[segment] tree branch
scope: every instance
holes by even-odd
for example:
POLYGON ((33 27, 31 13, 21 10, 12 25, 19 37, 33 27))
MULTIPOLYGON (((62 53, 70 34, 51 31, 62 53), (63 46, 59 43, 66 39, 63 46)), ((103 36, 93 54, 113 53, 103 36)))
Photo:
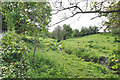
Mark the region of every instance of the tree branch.
POLYGON ((92 20, 96 18, 101 17, 101 15, 97 15, 99 16, 96 16, 90 19, 92 20))
POLYGON ((116 10, 106 11, 98 11, 100 10, 94 11, 90 11, 78 12, 76 13, 84 13, 82 14, 87 13, 111 13, 116 12, 120 12, 120 9, 116 10))
MULTIPOLYGON (((70 6, 72 7, 68 7, 61 10, 57 10, 57 12, 55 13, 52 14, 56 14, 61 11, 62 11, 73 8, 76 8, 76 6, 70 6)), ((55 11, 55 10, 54 9, 54 11, 55 11)))
MULTIPOLYGON (((67 17, 67 18, 60 21, 52 25, 53 26, 66 20, 76 15, 77 14, 84 13, 82 14, 89 13, 111 13, 116 12, 120 12, 120 9, 116 10, 106 11, 87 11, 81 12, 77 12, 71 16, 67 17)), ((102 17, 100 16, 102 15, 98 16, 96 17, 102 17)), ((95 16, 93 19, 96 18, 95 16)))
POLYGON ((62 22, 68 19, 73 17, 77 14, 79 13, 76 13, 71 16, 67 17, 67 18, 60 21, 50 26, 53 26, 62 22))

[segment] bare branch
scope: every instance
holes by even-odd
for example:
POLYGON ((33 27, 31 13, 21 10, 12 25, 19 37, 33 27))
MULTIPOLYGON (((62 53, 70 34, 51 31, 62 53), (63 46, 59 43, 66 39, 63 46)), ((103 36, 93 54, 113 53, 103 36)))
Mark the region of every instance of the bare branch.
MULTIPOLYGON (((87 12, 88 3, 89 5, 89 0, 84 0, 82 1, 87 1, 86 4, 86 9, 84 10, 80 9, 82 8, 80 4, 79 6, 80 1, 76 2, 78 1, 75 0, 75 2, 70 2, 70 0, 68 0, 70 4, 69 5, 71 6, 59 8, 55 8, 57 9, 53 11, 56 12, 52 14, 57 14, 58 13, 67 10, 65 11, 69 10, 70 13, 73 13, 71 15, 67 17, 66 15, 64 18, 64 19, 52 25, 52 26, 62 22, 76 15, 76 14, 80 14, 93 13, 98 13, 99 15, 92 18, 90 19, 92 20, 98 17, 101 17, 106 15, 107 14, 111 13, 120 12, 120 8, 116 8, 116 10, 109 10, 109 12, 107 8, 106 10, 103 5, 104 5, 104 3, 108 1, 105 0, 101 2, 99 2, 93 5, 92 8, 94 8, 88 11, 87 12)), ((59 6, 63 6, 62 3, 59 2, 59 4, 62 4, 59 6)), ((109 6, 108 8, 110 8, 109 6)))
POLYGON ((97 15, 99 16, 96 16, 90 19, 92 20, 96 18, 101 17, 101 15, 97 15))
POLYGON ((100 10, 94 11, 89 11, 77 12, 80 13, 108 13, 119 12, 120 10, 120 9, 116 10, 106 11, 98 11, 100 10))
POLYGON ((83 12, 81 8, 76 5, 76 9, 77 8, 82 12, 83 12))
MULTIPOLYGON (((107 11, 87 11, 81 12, 77 12, 71 16, 67 17, 67 18, 60 21, 52 25, 53 26, 66 20, 70 18, 75 16, 77 14, 84 13, 82 14, 87 13, 108 13, 119 12, 120 10, 119 8, 119 10, 115 10, 107 11)), ((100 17, 102 16, 97 16, 100 17)))
POLYGON ((120 9, 116 10, 106 11, 102 11, 98 10, 94 11, 82 11, 82 9, 76 5, 77 6, 73 6, 65 8, 61 10, 57 10, 57 12, 52 14, 57 14, 58 12, 66 10, 72 8, 78 8, 81 12, 78 13, 108 13, 119 12, 120 10, 120 9))
MULTIPOLYGON (((72 7, 68 7, 61 10, 57 10, 57 12, 55 13, 52 14, 57 14, 58 12, 63 11, 69 9, 77 7, 75 6, 70 6, 72 7)), ((55 11, 55 10, 54 9, 54 11, 55 11)))
POLYGON ((73 14, 73 15, 66 18, 50 26, 53 26, 62 22, 68 19, 73 17, 77 14, 79 13, 77 13, 73 14))

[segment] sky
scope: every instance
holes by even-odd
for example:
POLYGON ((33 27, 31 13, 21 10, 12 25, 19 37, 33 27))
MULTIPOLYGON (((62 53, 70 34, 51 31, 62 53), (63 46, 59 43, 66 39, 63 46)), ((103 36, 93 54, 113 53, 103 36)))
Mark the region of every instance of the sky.
MULTIPOLYGON (((71 25, 69 26, 73 29, 77 29, 80 30, 82 26, 83 27, 87 27, 92 26, 102 27, 102 21, 104 20, 108 20, 104 17, 98 18, 96 18, 92 20, 90 19, 96 16, 98 15, 91 13, 93 14, 80 14, 79 16, 79 14, 71 18, 69 18, 69 19, 58 24, 50 27, 49 30, 51 33, 53 31, 56 26, 60 25, 62 28, 62 25, 66 24, 71 25)), ((52 19, 50 25, 54 24, 55 23, 59 22, 63 15, 61 14, 65 12, 60 12, 60 13, 56 15, 52 15, 52 19)), ((103 29, 101 29, 100 32, 103 32, 103 29)), ((70 14, 68 11, 67 14, 70 14)))
MULTIPOLYGON (((79 30, 82 28, 80 27, 85 27, 94 26, 101 27, 102 25, 102 21, 107 18, 101 17, 103 18, 96 18, 92 20, 90 19, 96 16, 95 14, 83 14, 82 16, 78 15, 76 15, 76 16, 69 19, 56 25, 50 27, 49 30, 51 33, 53 31, 55 27, 59 25, 62 26, 63 24, 67 24, 71 26, 70 27, 73 29, 77 29, 79 30), (79 19, 79 17, 80 17, 80 18, 79 19)), ((53 24, 59 21, 60 19, 60 17, 56 15, 52 16, 52 19, 50 24, 52 25, 53 24)), ((101 28, 100 32, 104 31, 102 29, 101 28)))

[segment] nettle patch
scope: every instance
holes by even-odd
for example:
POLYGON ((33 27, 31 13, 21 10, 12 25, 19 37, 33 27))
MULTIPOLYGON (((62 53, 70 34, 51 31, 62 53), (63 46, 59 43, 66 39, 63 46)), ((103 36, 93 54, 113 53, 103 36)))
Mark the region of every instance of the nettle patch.
POLYGON ((26 57, 24 56, 27 56, 28 50, 26 46, 26 45, 23 40, 20 39, 23 37, 15 33, 15 31, 8 31, 8 33, 6 33, 2 39, 2 49, 3 47, 2 51, 3 67, 2 66, 3 72, 3 77, 22 77, 26 72, 27 68, 26 70, 26 63, 25 61, 26 57))

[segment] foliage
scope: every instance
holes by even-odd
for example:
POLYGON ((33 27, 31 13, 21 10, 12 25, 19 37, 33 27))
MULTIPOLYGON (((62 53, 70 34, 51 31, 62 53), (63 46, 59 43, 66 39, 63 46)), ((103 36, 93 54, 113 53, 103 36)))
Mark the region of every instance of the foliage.
POLYGON ((28 78, 30 74, 27 72, 28 68, 26 63, 23 59, 23 62, 22 60, 18 62, 11 63, 1 62, 3 63, 2 68, 2 72, 3 78, 28 78))
MULTIPOLYGON (((58 42, 59 42, 60 39, 68 39, 63 41, 62 44, 62 49, 61 53, 57 48, 59 43, 58 44, 55 40, 48 38, 42 37, 48 35, 48 29, 47 27, 50 21, 51 17, 51 8, 49 4, 50 3, 42 2, 38 3, 34 2, 30 3, 26 2, 4 2, 3 7, 2 13, 4 17, 3 21, 5 26, 9 27, 9 29, 15 28, 14 32, 8 31, 5 35, 2 40, 3 51, 2 55, 3 59, 3 68, 2 66, 3 73, 3 77, 6 78, 59 78, 64 78, 68 77, 77 78, 83 77, 81 78, 89 77, 93 78, 94 77, 111 78, 115 78, 119 76, 112 73, 115 72, 108 69, 106 69, 104 65, 95 64, 95 63, 99 62, 100 63, 104 63, 105 59, 109 57, 109 66, 110 65, 111 65, 113 69, 117 69, 119 72, 120 68, 119 69, 120 65, 119 50, 114 50, 111 56, 108 55, 111 53, 110 49, 114 47, 114 48, 118 47, 116 45, 117 40, 114 41, 112 37, 110 37, 103 35, 98 34, 95 33, 98 33, 98 29, 95 25, 94 27, 90 26, 89 28, 82 27, 82 28, 79 35, 79 31, 77 29, 73 31, 72 30, 69 25, 64 24, 63 26, 63 30, 59 29, 58 27, 57 31, 56 35, 55 33, 58 42), (79 39, 69 39, 68 38, 74 37, 78 37, 78 35, 80 36, 84 36, 86 37, 82 37, 79 39), (26 42, 30 50, 29 54, 28 55, 28 50, 26 46, 26 42), (97 35, 85 36, 86 35, 91 35, 89 34, 93 34, 97 35), (16 32, 21 34, 21 36, 15 33, 16 32), (23 37, 23 33, 25 34, 23 37), (35 52, 36 50, 36 54, 35 56, 35 52), (34 53, 33 55, 32 57, 32 53, 34 53), (34 61, 33 63, 33 59, 34 57, 34 61), (27 36, 30 35, 32 36, 27 36)), ((117 15, 116 21, 113 20, 113 24, 112 25, 116 24, 115 26, 119 27, 117 23, 119 17, 118 13, 114 13, 116 14, 111 14, 111 16, 109 19, 111 20, 113 16, 117 15)), ((95 10, 102 10, 97 7, 96 7, 95 10)), ((115 30, 118 34, 119 30, 115 28, 115 30)), ((119 3, 118 3, 116 8, 119 8, 119 3)), ((96 1, 94 7, 98 4, 96 1)), ((101 14, 100 11, 99 14, 101 14)), ((111 10, 113 9, 112 7, 111 10)))
POLYGON ((64 24, 63 27, 63 31, 64 35, 63 33, 63 39, 66 39, 71 38, 72 31, 72 27, 71 29, 70 25, 68 25, 64 24))
MULTIPOLYGON (((44 49, 41 49, 44 47, 40 48, 42 47, 37 47, 36 55, 35 56, 34 64, 33 66, 32 59, 33 45, 32 43, 27 42, 27 44, 29 47, 31 49, 29 54, 27 60, 28 65, 27 65, 29 69, 28 70, 29 74, 30 72, 30 77, 35 78, 63 78, 67 77, 65 75, 67 74, 62 67, 63 66, 59 66, 56 62, 57 61, 53 60, 53 58, 46 54, 48 52, 52 50, 50 47, 52 46, 55 47, 55 45, 54 40, 48 39, 44 39, 43 41, 45 42, 43 42, 46 46, 45 45, 44 49), (50 44, 49 41, 52 43, 54 44, 50 44)), ((54 49, 53 51, 55 51, 54 49)))
POLYGON ((94 34, 98 33, 99 30, 97 26, 91 27, 93 26, 88 27, 90 28, 82 27, 80 33, 79 31, 80 36, 82 36, 94 34))
POLYGON ((69 25, 64 24, 63 27, 63 28, 62 30, 60 26, 58 26, 53 30, 54 31, 50 33, 51 36, 50 37, 54 39, 57 39, 58 43, 60 40, 65 40, 65 39, 77 37, 81 37, 86 35, 97 34, 99 30, 97 26, 92 26, 94 27, 90 26, 89 28, 83 27, 82 26, 80 33, 78 29, 72 30, 73 29, 69 27, 71 26, 69 25))
MULTIPOLYGON (((103 24, 106 25, 109 31, 111 31, 114 36, 117 35, 118 35, 118 40, 119 38, 120 40, 119 34, 120 36, 120 24, 119 26, 120 22, 120 10, 119 12, 108 14, 110 15, 106 15, 108 20, 108 21, 103 24)), ((113 69, 117 69, 119 72, 120 70, 119 66, 120 68, 120 62, 119 61, 120 57, 119 59, 120 54, 119 50, 115 49, 114 49, 112 53, 111 55, 110 53, 109 64, 110 65, 111 65, 113 69)), ((118 3, 113 3, 112 6, 107 10, 111 10, 120 9, 120 1, 116 2, 118 3)), ((119 45, 119 40, 118 41, 116 36, 114 42, 118 42, 119 45)))
POLYGON ((23 3, 19 2, 2 2, 2 14, 4 18, 3 21, 3 28, 6 27, 8 28, 6 29, 12 29, 14 27, 16 31, 16 32, 20 33, 25 31, 28 30, 28 26, 26 26, 27 22, 26 24, 27 21, 25 20, 26 18, 26 16, 22 15, 22 11, 24 11, 20 9, 22 9, 21 4, 23 3))
MULTIPOLYGON (((83 59, 79 58, 76 56, 72 54, 70 55, 63 52, 65 51, 60 52, 57 50, 53 51, 51 50, 47 50, 47 47, 49 47, 52 45, 47 45, 43 50, 39 47, 37 47, 36 55, 35 60, 35 61, 34 65, 30 64, 32 63, 32 58, 31 60, 32 56, 31 53, 34 51, 31 49, 29 57, 27 61, 29 63, 28 67, 29 65, 29 72, 31 76, 29 77, 36 78, 67 78, 65 77, 70 78, 87 78, 85 77, 91 78, 95 77, 96 78, 117 78, 118 76, 114 74, 113 73, 112 71, 105 68, 105 66, 97 64, 90 62, 85 62, 83 59)), ((30 47, 28 48, 32 48, 33 44, 28 43, 26 44, 30 47)), ((45 43, 50 40, 48 39, 43 39, 44 43, 45 43)), ((54 42, 50 41, 51 42, 55 44, 54 39, 53 41, 54 42)), ((81 51, 83 51, 83 48, 81 48, 81 51)), ((92 54, 91 56, 93 56, 92 54)))
POLYGON ((8 77, 12 78, 16 77, 20 78, 21 77, 25 77, 27 70, 27 66, 25 61, 26 59, 27 54, 28 56, 28 50, 26 45, 23 40, 21 40, 22 38, 23 37, 15 33, 15 30, 12 31, 8 31, 8 33, 6 33, 2 39, 2 44, 3 50, 2 48, 3 53, 2 51, 3 66, 2 68, 3 72, 3 77, 6 78, 10 78, 8 77))
POLYGON ((21 38, 17 33, 16 35, 15 31, 8 31, 8 33, 6 33, 2 39, 2 44, 3 48, 2 52, 3 50, 3 56, 2 54, 4 61, 9 62, 13 62, 20 61, 20 59, 28 53, 27 48, 23 40, 21 40, 21 38))
MULTIPOLYGON (((10 63, 10 65, 7 65, 6 63, 6 67, 3 68, 3 70, 6 70, 6 74, 7 79, 9 75, 10 78, 16 78, 16 73, 20 73, 17 78, 87 78, 85 77, 90 78, 116 78, 120 77, 114 74, 113 73, 115 72, 105 68, 105 66, 97 64, 91 62, 92 58, 94 60, 100 59, 95 57, 97 56, 100 57, 100 55, 102 52, 94 54, 95 53, 93 50, 85 47, 86 46, 86 43, 89 44, 88 42, 92 43, 93 45, 96 41, 95 42, 96 38, 98 43, 101 44, 99 38, 104 37, 106 40, 108 36, 96 34, 97 35, 90 35, 93 36, 92 38, 88 36, 84 36, 88 38, 81 37, 81 39, 74 39, 77 41, 75 41, 71 39, 67 39, 65 43, 65 41, 60 42, 62 43, 62 49, 68 47, 68 49, 73 50, 74 50, 70 55, 65 53, 63 49, 61 52, 60 53, 57 49, 55 50, 50 49, 51 46, 56 47, 58 46, 58 44, 56 40, 48 38, 44 38, 40 37, 39 39, 40 43, 38 44, 34 62, 34 65, 32 62, 32 54, 34 50, 33 51, 33 46, 34 44, 28 40, 26 40, 26 44, 27 44, 29 51, 30 49, 29 55, 26 56, 26 60, 27 69, 25 70, 22 69, 22 64, 23 63, 19 62, 10 63), (79 48, 79 50, 77 50, 78 44, 79 42, 79 47, 82 46, 84 46, 85 48, 79 48), (16 66, 19 63, 19 67, 21 67, 20 69, 16 66), (42 42, 44 46, 40 46, 41 44, 42 42), (86 62, 86 61, 90 59, 90 62, 86 62), (71 44, 67 44, 69 41, 71 44), (81 56, 83 56, 84 59, 83 60, 81 56), (22 77, 20 74, 24 74, 23 75, 22 77), (24 71, 26 72, 22 73, 22 71, 24 71), (93 42, 91 39, 93 39, 94 38, 93 42), (82 39, 83 41, 80 40, 82 39), (82 42, 84 41, 84 43, 82 42), (77 43, 77 47, 76 45, 77 43), (74 52, 74 54, 72 53, 74 52), (76 52, 76 56, 75 54, 76 52), (72 45, 72 48, 71 46, 72 45)), ((34 41, 34 37, 28 36, 23 36, 28 38, 25 39, 33 39, 34 41)), ((112 39, 114 43, 114 38, 109 37, 109 39, 112 39)), ((101 56, 104 57, 102 56, 109 53, 106 53, 101 56)), ((99 49, 100 47, 102 45, 99 45, 99 49)), ((106 42, 107 44, 107 39, 106 42)), ((108 43, 110 44, 109 41, 108 43)))
POLYGON ((73 29, 72 37, 79 37, 79 30, 75 29, 74 31, 73 29))
POLYGON ((3 2, 2 5, 2 13, 4 17, 3 23, 5 23, 2 25, 6 25, 3 27, 7 26, 8 29, 12 29, 14 27, 16 32, 19 33, 21 33, 27 31, 31 32, 34 31, 35 28, 32 26, 36 23, 34 22, 38 23, 37 22, 41 24, 40 27, 44 26, 44 28, 42 28, 43 30, 50 21, 50 17, 51 7, 50 8, 49 3, 45 2, 37 2, 39 3, 33 2, 3 2), (35 17, 35 22, 34 20, 35 17), (40 23, 39 21, 40 18, 40 23))
POLYGON ((110 53, 109 61, 109 65, 112 66, 113 69, 118 69, 116 70, 120 71, 120 51, 115 49, 114 49, 112 53, 111 55, 110 53))
MULTIPOLYGON (((104 22, 104 23, 107 27, 109 31, 110 29, 113 33, 114 34, 118 34, 119 36, 120 32, 120 24, 119 26, 120 22, 120 18, 119 20, 120 16, 120 10, 119 12, 113 13, 110 14, 106 16, 108 18, 108 22, 104 22)), ((112 6, 107 10, 111 10, 120 9, 120 1, 116 2, 118 3, 113 3, 112 6)))
POLYGON ((52 35, 51 37, 58 40, 57 41, 57 42, 61 42, 60 41, 62 37, 61 32, 61 28, 62 27, 58 26, 53 30, 52 35))

